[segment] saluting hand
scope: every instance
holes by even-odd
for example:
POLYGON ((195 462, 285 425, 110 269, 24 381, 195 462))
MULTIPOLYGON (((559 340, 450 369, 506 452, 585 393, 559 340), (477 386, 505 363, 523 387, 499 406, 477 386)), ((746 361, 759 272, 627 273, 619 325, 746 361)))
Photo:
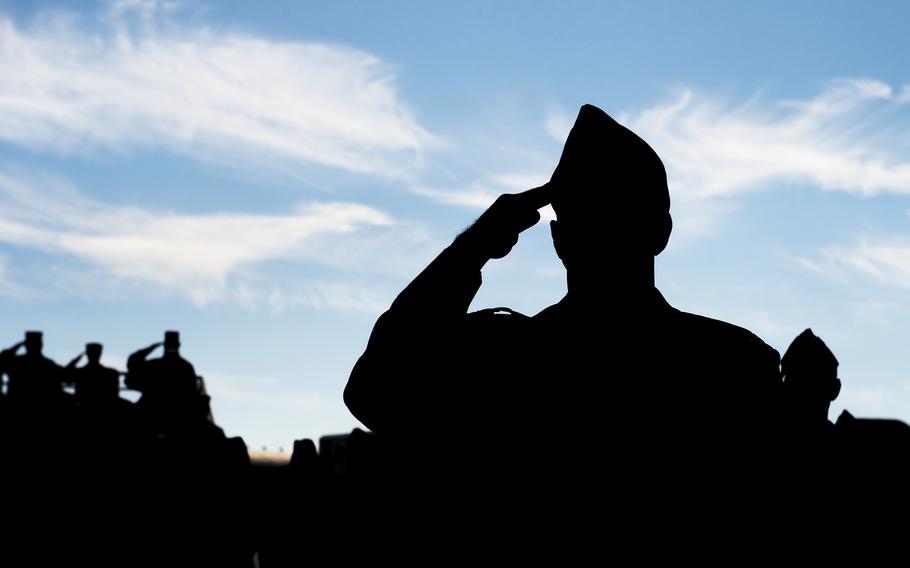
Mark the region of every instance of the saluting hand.
POLYGON ((456 241, 484 261, 491 259, 505 258, 517 242, 520 233, 536 224, 540 218, 538 210, 551 202, 551 194, 549 183, 517 194, 502 194, 456 241))
POLYGON ((81 359, 85 356, 85 352, 83 351, 73 359, 67 364, 66 368, 70 369, 75 367, 81 359))

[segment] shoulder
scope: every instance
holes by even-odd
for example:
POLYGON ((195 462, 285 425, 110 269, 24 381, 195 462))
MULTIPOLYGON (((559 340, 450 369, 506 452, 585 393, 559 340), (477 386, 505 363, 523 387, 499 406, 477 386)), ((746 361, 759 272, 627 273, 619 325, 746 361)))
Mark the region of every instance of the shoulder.
POLYGON ((41 360, 41 365, 45 367, 51 369, 62 369, 63 367, 53 360, 47 357, 42 355, 41 360))
POLYGON ((509 349, 510 345, 521 343, 521 339, 527 332, 531 318, 519 312, 503 307, 498 307, 471 312, 464 316, 452 340, 459 350, 463 350, 468 357, 472 352, 480 356, 490 350, 509 349))
POLYGON ((560 312, 562 308, 561 304, 557 303, 546 308, 532 317, 507 307, 488 308, 466 314, 465 319, 469 324, 486 325, 498 327, 503 326, 524 327, 532 322, 536 325, 542 322, 546 323, 561 317, 560 312))
POLYGON ((747 329, 731 323, 701 315, 695 314, 674 309, 673 312, 678 325, 701 334, 715 336, 718 338, 727 338, 731 341, 747 343, 764 342, 756 335, 747 329))
POLYGON ((775 364, 779 362, 779 353, 751 331, 731 323, 699 315, 673 309, 675 324, 678 334, 690 341, 697 342, 705 348, 714 352, 722 351, 729 356, 745 357, 764 360, 775 364))
POLYGON ((465 317, 469 321, 483 323, 489 323, 495 325, 502 324, 507 325, 526 321, 530 319, 528 316, 506 307, 499 307, 495 308, 490 308, 468 313, 465 317))

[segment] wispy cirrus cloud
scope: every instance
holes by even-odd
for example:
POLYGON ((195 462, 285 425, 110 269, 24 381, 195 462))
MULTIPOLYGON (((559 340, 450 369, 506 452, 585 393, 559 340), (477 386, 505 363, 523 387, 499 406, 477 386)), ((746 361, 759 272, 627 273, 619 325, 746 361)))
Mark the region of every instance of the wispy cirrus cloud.
MULTIPOLYGON (((817 96, 801 100, 768 100, 759 96, 743 104, 732 105, 690 88, 679 89, 668 101, 613 116, 645 139, 655 148, 667 167, 674 213, 679 222, 674 233, 685 238, 710 235, 719 221, 736 210, 736 197, 746 192, 775 189, 783 183, 800 183, 826 191, 843 191, 865 198, 884 193, 910 194, 910 161, 906 157, 910 144, 903 134, 910 125, 906 106, 910 85, 899 91, 878 80, 857 78, 830 81, 817 96)), ((499 193, 519 191, 545 182, 560 158, 557 150, 547 163, 529 164, 525 170, 504 175, 482 175, 461 185, 442 188, 418 186, 414 191, 445 203, 479 209, 486 207, 499 193)), ((545 115, 541 130, 561 145, 571 129, 575 114, 556 108, 545 115)))
MULTIPOLYGON (((825 190, 845 191, 861 196, 889 193, 910 194, 910 163, 894 150, 907 143, 901 137, 905 130, 892 122, 898 101, 889 85, 873 79, 845 79, 831 82, 818 96, 807 100, 765 102, 760 98, 732 108, 685 89, 670 103, 649 108, 628 117, 627 124, 652 144, 665 162, 677 193, 686 197, 703 198, 729 195, 760 188, 776 181, 794 181, 807 183, 825 190)), ((910 117, 897 115, 897 119, 910 124, 910 117)))
POLYGON ((667 167, 671 193, 678 220, 676 234, 684 238, 711 235, 718 222, 737 209, 736 196, 749 191, 771 190, 783 183, 796 183, 826 191, 846 192, 863 198, 885 193, 910 194, 910 163, 899 149, 905 145, 899 124, 910 125, 910 116, 901 113, 891 86, 873 79, 844 79, 830 82, 819 95, 806 100, 766 101, 760 97, 739 106, 726 105, 692 90, 684 90, 670 103, 649 108, 625 118, 624 122, 654 146, 667 167))
POLYGON ((854 245, 824 247, 816 259, 800 259, 804 267, 828 276, 846 278, 859 275, 880 285, 903 290, 910 290, 910 235, 894 235, 889 237, 861 238, 854 245))
POLYGON ((18 299, 25 299, 33 296, 33 293, 26 287, 15 281, 9 274, 9 259, 4 256, 0 256, 0 296, 18 299))
POLYGON ((391 305, 395 291, 381 288, 358 279, 349 282, 310 280, 289 285, 272 280, 264 283, 256 283, 257 278, 253 278, 246 281, 237 282, 232 286, 226 299, 254 310, 266 308, 275 313, 280 313, 290 309, 303 308, 319 311, 330 311, 373 316, 378 316, 391 305))
MULTIPOLYGON (((770 101, 760 97, 734 106, 692 89, 680 89, 670 101, 614 116, 650 143, 659 154, 667 167, 674 213, 679 221, 674 233, 692 237, 711 234, 718 221, 736 209, 734 197, 745 192, 774 189, 782 183, 799 183, 827 191, 843 191, 865 198, 883 193, 910 194, 910 161, 906 157, 910 144, 904 135, 910 124, 906 106, 908 86, 897 95, 892 87, 875 79, 854 78, 831 81, 817 96, 802 100, 770 101)), ((543 126, 553 139, 563 142, 575 116, 557 109, 546 116, 543 126)))
MULTIPOLYGON (((505 193, 519 193, 544 184, 549 180, 550 174, 542 172, 535 173, 519 172, 487 175, 456 188, 438 188, 426 186, 415 186, 410 189, 415 193, 448 205, 452 205, 482 211, 491 205, 496 198, 505 193)), ((556 219, 556 215, 551 206, 547 205, 540 210, 541 218, 548 220, 556 219)))
MULTIPOLYGON (((356 203, 328 202, 301 203, 292 213, 284 214, 217 213, 181 214, 107 204, 90 199, 69 183, 58 178, 0 170, 0 242, 80 260, 99 270, 105 277, 147 283, 159 289, 183 294, 198 306, 229 297, 242 300, 243 293, 228 288, 229 279, 249 266, 266 261, 281 260, 332 265, 357 262, 371 240, 370 230, 392 231, 395 220, 382 211, 356 203), (348 238, 353 239, 355 250, 348 254, 342 251, 348 238)), ((371 296, 328 284, 322 284, 297 293, 293 302, 318 307, 372 309, 371 296)))
POLYGON ((398 94, 394 69, 376 56, 344 45, 297 41, 278 41, 254 35, 183 26, 172 19, 173 2, 118 2, 113 4, 101 29, 91 30, 72 15, 44 15, 25 27, 0 14, 0 139, 36 149, 68 154, 99 148, 110 150, 156 147, 234 167, 268 167, 294 174, 312 164, 383 177, 407 177, 413 175, 424 151, 438 140, 421 126, 398 94))
POLYGON ((905 84, 902 88, 900 93, 897 98, 899 103, 906 103, 910 102, 910 84, 905 84))

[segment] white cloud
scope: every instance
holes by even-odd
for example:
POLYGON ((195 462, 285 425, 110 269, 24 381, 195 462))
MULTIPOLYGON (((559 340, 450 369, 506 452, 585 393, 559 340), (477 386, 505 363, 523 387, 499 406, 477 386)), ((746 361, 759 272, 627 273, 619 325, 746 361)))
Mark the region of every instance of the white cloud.
POLYGON ((439 189, 428 187, 418 186, 411 189, 416 194, 434 199, 444 204, 453 205, 475 209, 482 210, 486 209, 501 193, 488 186, 475 182, 464 188, 458 189, 439 189))
POLYGON ((859 274, 882 285, 910 291, 910 237, 898 236, 879 239, 860 239, 857 244, 849 246, 833 246, 822 249, 819 260, 803 259, 802 264, 807 268, 829 276, 846 277, 852 274, 859 274))
POLYGON ((790 101, 769 105, 756 101, 737 107, 727 107, 685 90, 672 103, 649 108, 630 118, 626 124, 653 145, 666 164, 674 195, 690 198, 722 197, 788 180, 808 183, 823 189, 844 191, 864 196, 886 193, 910 193, 910 163, 894 156, 890 151, 901 142, 899 135, 889 142, 884 136, 897 133, 879 112, 891 110, 892 89, 884 83, 866 79, 833 81, 818 97, 804 101, 790 101))
POLYGON ((910 84, 905 84, 902 88, 900 93, 897 98, 899 103, 906 103, 910 102, 910 84))
MULTIPOLYGON (((486 176, 480 180, 472 182, 461 188, 440 189, 423 186, 418 186, 411 188, 414 193, 434 199, 442 203, 464 207, 482 211, 491 205, 495 199, 504 193, 519 193, 546 183, 550 177, 550 173, 542 173, 513 172, 504 174, 494 174, 486 176)), ((540 210, 543 219, 555 219, 555 214, 549 205, 540 210)))
POLYGON ((545 129, 547 133, 552 139, 561 144, 565 142, 572 127, 575 119, 561 110, 555 110, 547 114, 544 124, 545 129))
POLYGON ((204 28, 186 28, 169 19, 175 3, 132 1, 114 3, 102 31, 88 32, 74 16, 44 16, 26 28, 0 15, 0 139, 38 149, 66 153, 82 152, 95 148, 121 150, 136 147, 158 147, 221 164, 242 167, 269 166, 291 174, 298 173, 306 162, 372 175, 407 177, 418 167, 423 151, 434 144, 434 137, 424 130, 398 95, 393 68, 371 54, 341 45, 296 41, 275 41, 243 33, 223 33, 204 28))
MULTIPOLYGON (((673 242, 711 235, 719 222, 737 208, 736 196, 749 191, 772 189, 782 183, 802 183, 825 190, 842 191, 865 197, 886 193, 910 194, 910 164, 904 150, 910 146, 903 135, 910 122, 901 112, 900 101, 907 98, 908 86, 896 96, 891 86, 873 79, 844 79, 830 82, 817 96, 804 100, 766 101, 758 97, 742 105, 728 105, 686 88, 669 101, 615 117, 654 146, 667 167, 675 224, 673 242)), ((416 187, 416 192, 444 203, 483 209, 503 192, 520 191, 547 181, 559 158, 555 152, 547 162, 528 166, 525 174, 481 176, 458 187, 451 183, 447 188, 416 187)), ((551 139, 563 143, 573 123, 568 112, 555 109, 544 116, 543 129, 551 139)))
POLYGON ((248 402, 253 401, 271 405, 289 407, 299 411, 322 411, 329 410, 338 405, 332 401, 328 401, 322 394, 300 392, 294 394, 283 388, 285 382, 275 377, 259 376, 242 376, 237 374, 215 371, 205 373, 206 390, 211 396, 230 400, 248 402))
POLYGON ((273 287, 260 299, 255 291, 249 291, 251 300, 257 304, 264 301, 274 311, 279 312, 300 306, 318 310, 329 310, 377 316, 390 307, 395 293, 381 291, 368 285, 343 282, 323 282, 310 284, 292 291, 273 287))
MULTIPOLYGON (((667 169, 675 220, 674 241, 711 234, 719 221, 736 208, 735 196, 745 192, 772 188, 782 182, 803 183, 826 190, 842 191, 865 197, 886 193, 910 194, 910 163, 901 150, 908 147, 903 135, 908 118, 892 114, 900 110, 897 103, 907 98, 907 86, 897 97, 889 85, 873 79, 844 79, 830 82, 818 96, 805 100, 768 102, 758 98, 738 106, 724 104, 690 89, 684 89, 668 103, 657 105, 615 117, 650 143, 661 157, 667 169)), ((545 128, 554 138, 564 130, 565 113, 553 112, 545 119, 545 128)))
MULTIPOLYGON (((87 198, 63 180, 0 171, 0 241, 62 255, 74 256, 98 268, 106 276, 151 284, 161 289, 185 294, 198 306, 239 293, 228 289, 228 280, 249 265, 268 260, 285 260, 323 263, 356 262, 366 244, 348 256, 339 249, 348 237, 369 241, 366 235, 372 229, 391 230, 395 221, 385 213, 357 203, 313 202, 300 204, 293 213, 281 215, 234 213, 184 214, 158 212, 140 208, 108 205, 87 198)), ((372 309, 371 298, 368 294, 359 297, 355 291, 323 286, 309 291, 310 305, 322 307, 372 309)))
POLYGON ((16 282, 9 276, 9 259, 4 256, 0 256, 0 296, 21 300, 35 296, 33 292, 27 288, 16 282))

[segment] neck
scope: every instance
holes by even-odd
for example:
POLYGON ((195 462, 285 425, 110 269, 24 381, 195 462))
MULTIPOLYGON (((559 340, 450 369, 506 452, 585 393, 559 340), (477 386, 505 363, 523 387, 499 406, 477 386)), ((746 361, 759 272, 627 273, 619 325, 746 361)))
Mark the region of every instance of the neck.
POLYGON ((653 300, 654 280, 654 269, 653 256, 610 266, 605 265, 567 271, 568 297, 592 305, 619 306, 639 305, 643 303, 649 303, 653 300))

